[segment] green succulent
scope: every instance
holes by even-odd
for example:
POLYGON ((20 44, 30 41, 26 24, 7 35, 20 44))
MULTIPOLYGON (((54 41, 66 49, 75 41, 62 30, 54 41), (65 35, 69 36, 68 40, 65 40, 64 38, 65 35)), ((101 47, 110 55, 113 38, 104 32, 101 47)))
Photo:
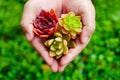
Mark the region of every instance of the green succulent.
POLYGON ((68 54, 68 50, 67 41, 65 39, 64 40, 62 36, 59 32, 55 32, 54 34, 55 38, 50 39, 45 42, 45 45, 51 50, 49 52, 51 57, 56 57, 56 59, 58 59, 63 55, 68 54))
POLYGON ((61 31, 63 34, 67 34, 70 33, 73 39, 75 39, 77 34, 79 34, 81 32, 82 24, 80 20, 80 16, 75 16, 75 14, 71 12, 67 13, 69 14, 63 14, 59 20, 59 24, 62 28, 61 27, 61 31))

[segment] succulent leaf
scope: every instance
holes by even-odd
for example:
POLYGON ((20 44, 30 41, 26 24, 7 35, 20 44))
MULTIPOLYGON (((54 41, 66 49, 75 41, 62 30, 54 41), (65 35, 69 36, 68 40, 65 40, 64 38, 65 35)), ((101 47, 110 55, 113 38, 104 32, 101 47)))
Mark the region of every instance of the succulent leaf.
POLYGON ((51 51, 49 52, 51 57, 57 56, 55 55, 57 54, 53 51, 51 51))
POLYGON ((67 35, 63 35, 63 37, 66 41, 70 41, 71 39, 71 38, 70 34, 65 34, 67 35))
POLYGON ((62 36, 59 32, 56 32, 55 31, 54 36, 58 37, 62 37, 62 36))
POLYGON ((73 48, 77 47, 76 46, 76 45, 75 41, 71 40, 68 42, 68 47, 73 48))
POLYGON ((48 47, 53 43, 54 39, 51 39, 47 41, 46 40, 45 45, 48 47))
POLYGON ((63 52, 63 48, 56 51, 56 53, 57 55, 61 55, 63 52))
POLYGON ((58 58, 62 57, 62 53, 61 55, 57 55, 56 58, 56 59, 60 59, 58 58))
POLYGON ((68 47, 65 45, 67 45, 67 41, 65 40, 63 40, 63 45, 64 53, 62 54, 68 54, 68 47))
POLYGON ((51 51, 56 51, 56 46, 55 45, 51 45, 50 48, 51 51))
POLYGON ((62 38, 60 37, 58 37, 54 39, 57 40, 55 41, 62 42, 62 38))

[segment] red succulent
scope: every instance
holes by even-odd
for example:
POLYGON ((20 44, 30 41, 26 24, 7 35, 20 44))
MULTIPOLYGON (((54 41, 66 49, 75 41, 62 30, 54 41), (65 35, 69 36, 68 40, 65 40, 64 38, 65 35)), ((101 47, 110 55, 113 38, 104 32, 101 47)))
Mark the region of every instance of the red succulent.
POLYGON ((50 12, 49 12, 42 10, 40 14, 39 13, 39 17, 38 15, 36 19, 33 23, 34 27, 33 32, 38 36, 41 38, 47 38, 53 33, 57 30, 57 25, 56 25, 58 21, 58 19, 56 15, 54 10, 52 9, 51 8, 50 12))

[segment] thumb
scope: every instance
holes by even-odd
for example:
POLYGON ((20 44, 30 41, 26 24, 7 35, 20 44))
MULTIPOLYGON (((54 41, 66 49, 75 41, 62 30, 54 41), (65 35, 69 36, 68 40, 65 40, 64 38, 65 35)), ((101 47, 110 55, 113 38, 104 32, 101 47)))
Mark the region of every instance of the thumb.
POLYGON ((88 42, 90 39, 95 29, 95 11, 93 7, 90 12, 90 10, 86 10, 84 14, 82 15, 83 27, 80 38, 80 41, 83 43, 88 43, 88 42))
POLYGON ((84 26, 82 32, 81 31, 80 41, 83 43, 88 43, 95 29, 94 27, 90 27, 84 26))
POLYGON ((33 20, 35 20, 36 16, 35 10, 37 9, 33 7, 35 6, 31 6, 32 4, 29 0, 25 5, 23 11, 21 22, 21 26, 23 29, 26 35, 28 41, 31 41, 32 40, 34 36, 33 29, 33 20))

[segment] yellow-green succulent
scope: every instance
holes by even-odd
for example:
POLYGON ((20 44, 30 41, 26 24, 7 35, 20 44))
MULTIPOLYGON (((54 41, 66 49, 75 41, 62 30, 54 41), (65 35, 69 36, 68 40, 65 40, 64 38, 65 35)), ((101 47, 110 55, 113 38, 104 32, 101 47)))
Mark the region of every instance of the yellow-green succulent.
POLYGON ((80 18, 80 16, 75 16, 75 14, 71 12, 67 13, 69 14, 62 14, 61 18, 59 20, 59 24, 62 28, 61 27, 61 31, 63 34, 67 34, 70 33, 70 35, 71 35, 73 39, 75 39, 77 34, 79 34, 81 32, 82 24, 80 18))
POLYGON ((50 39, 45 42, 45 45, 48 47, 50 51, 49 52, 51 57, 56 57, 56 59, 58 59, 63 55, 68 54, 68 50, 67 41, 65 39, 64 40, 62 36, 59 32, 55 32, 54 34, 55 38, 50 39))

